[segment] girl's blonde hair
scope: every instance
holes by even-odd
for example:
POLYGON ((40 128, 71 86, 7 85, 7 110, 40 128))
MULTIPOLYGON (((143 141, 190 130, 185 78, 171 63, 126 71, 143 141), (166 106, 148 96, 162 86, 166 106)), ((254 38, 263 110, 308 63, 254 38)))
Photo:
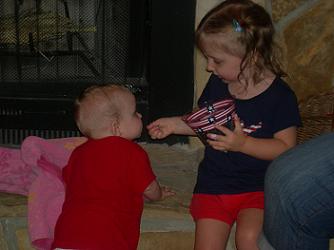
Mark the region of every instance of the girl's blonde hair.
POLYGON ((274 36, 275 30, 270 16, 263 7, 249 0, 226 0, 207 13, 201 21, 196 31, 196 43, 199 49, 203 52, 204 44, 209 42, 211 46, 216 46, 228 53, 241 57, 242 61, 240 66, 239 81, 243 74, 245 68, 253 63, 255 70, 252 79, 255 84, 262 80, 261 75, 266 68, 278 76, 286 76, 286 73, 282 70, 280 62, 278 58, 279 47, 274 43, 274 36))

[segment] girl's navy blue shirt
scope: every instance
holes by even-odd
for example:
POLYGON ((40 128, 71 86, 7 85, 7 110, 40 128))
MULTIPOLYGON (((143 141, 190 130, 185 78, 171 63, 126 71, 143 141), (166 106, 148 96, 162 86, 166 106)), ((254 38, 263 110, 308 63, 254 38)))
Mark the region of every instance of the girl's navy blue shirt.
MULTIPOLYGON (((236 99, 231 96, 225 83, 215 75, 212 74, 198 102, 199 108, 206 104, 229 98, 235 99, 236 111, 241 121, 244 123, 244 128, 248 128, 255 130, 248 135, 257 138, 272 138, 275 133, 292 126, 301 126, 301 119, 299 113, 296 95, 292 90, 281 78, 277 77, 271 85, 262 93, 250 99, 246 100, 236 99)), ((196 186, 193 193, 216 194, 233 194, 258 191, 263 191, 264 185, 264 176, 267 168, 271 161, 261 160, 239 152, 224 152, 216 150, 209 146, 205 150, 204 158, 199 166, 196 186)))

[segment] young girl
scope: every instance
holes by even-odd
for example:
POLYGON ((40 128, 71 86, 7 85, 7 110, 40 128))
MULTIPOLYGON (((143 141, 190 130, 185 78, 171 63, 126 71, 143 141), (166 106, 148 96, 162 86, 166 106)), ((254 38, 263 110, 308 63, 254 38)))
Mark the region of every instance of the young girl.
MULTIPOLYGON (((257 240, 262 228, 264 199, 263 189, 264 175, 269 163, 276 157, 296 144, 296 128, 301 123, 295 94, 280 77, 284 75, 275 56, 273 40, 274 30, 273 24, 269 15, 264 8, 248 0, 226 0, 214 8, 203 18, 196 32, 196 41, 197 45, 207 60, 207 68, 212 74, 198 102, 200 108, 208 102, 216 102, 223 99, 233 99, 235 103, 237 116, 234 117, 235 129, 231 130, 226 127, 215 125, 222 134, 208 134, 208 145, 205 150, 205 155, 199 167, 197 180, 190 208, 191 213, 196 223, 195 244, 195 250, 220 250, 225 249, 232 223, 236 222, 236 243, 237 249, 258 249, 257 240), (247 135, 243 132, 245 128, 255 128, 247 135)), ((160 139, 172 134, 194 135, 193 131, 183 122, 182 117, 170 117, 158 119, 147 126, 152 139, 160 139)))
POLYGON ((161 200, 175 194, 166 187, 160 187, 151 168, 147 153, 137 144, 132 141, 140 136, 142 129, 141 115, 136 110, 136 103, 134 95, 124 87, 113 85, 97 85, 87 88, 76 101, 76 122, 81 132, 88 138, 86 142, 76 148, 72 153, 67 165, 63 170, 63 174, 66 190, 64 203, 55 228, 53 247, 57 249, 116 250, 136 250, 138 244, 141 216, 143 208, 143 195, 150 200, 161 200))

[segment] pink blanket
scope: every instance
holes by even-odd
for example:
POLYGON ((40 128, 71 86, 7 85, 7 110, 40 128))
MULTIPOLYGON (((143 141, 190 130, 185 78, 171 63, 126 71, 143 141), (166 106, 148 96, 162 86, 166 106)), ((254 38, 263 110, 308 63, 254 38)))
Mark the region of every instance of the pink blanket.
POLYGON ((61 177, 61 168, 65 166, 72 151, 75 147, 86 141, 86 138, 78 137, 55 139, 48 140, 33 136, 25 138, 20 149, 0 148, 0 191, 19 194, 28 195, 28 227, 31 241, 33 246, 39 250, 49 250, 53 239, 54 227, 57 219, 60 213, 64 198, 64 188, 61 177))
POLYGON ((22 160, 21 156, 21 152, 19 149, 5 148, 0 148, 0 191, 4 192, 13 193, 24 195, 28 194, 30 186, 37 175, 37 170, 32 166, 27 164, 22 160))

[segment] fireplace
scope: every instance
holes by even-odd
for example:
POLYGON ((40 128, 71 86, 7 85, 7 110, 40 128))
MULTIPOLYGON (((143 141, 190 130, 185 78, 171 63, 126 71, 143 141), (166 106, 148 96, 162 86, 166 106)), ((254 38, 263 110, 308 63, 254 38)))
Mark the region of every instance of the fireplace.
MULTIPOLYGON (((193 38, 195 7, 195 1, 185 0, 162 1, 158 0, 77 0, 73 1, 61 0, 2 0, 0 4, 0 144, 19 144, 26 136, 34 135, 46 138, 53 138, 80 135, 72 119, 72 104, 75 97, 86 87, 92 84, 114 83, 123 84, 130 88, 137 97, 138 111, 142 113, 144 125, 159 117, 181 114, 191 110, 193 102, 193 38)), ((185 137, 171 137, 164 142, 172 143, 185 141, 185 137)), ((140 140, 150 141, 145 130, 140 140)))

